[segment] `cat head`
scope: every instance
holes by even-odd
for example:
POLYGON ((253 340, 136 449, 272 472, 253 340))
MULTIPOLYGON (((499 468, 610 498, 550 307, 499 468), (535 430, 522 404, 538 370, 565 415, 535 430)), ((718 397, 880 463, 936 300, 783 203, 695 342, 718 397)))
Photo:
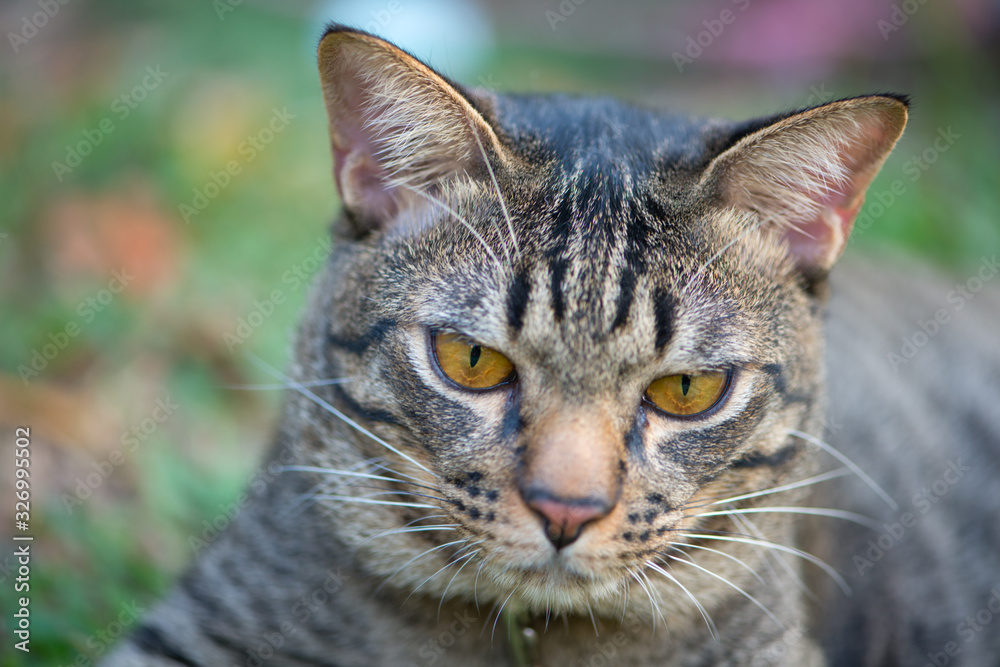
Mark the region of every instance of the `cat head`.
MULTIPOLYGON (((820 314, 824 279, 844 247, 865 191, 904 128, 907 102, 895 96, 861 97, 745 123, 687 118, 604 99, 499 94, 460 87, 404 51, 370 34, 332 26, 319 45, 320 76, 329 117, 335 179, 344 207, 330 261, 314 291, 298 347, 298 380, 344 379, 343 383, 310 390, 289 408, 309 415, 299 454, 304 462, 345 473, 324 477, 334 533, 359 553, 358 563, 407 592, 514 600, 529 609, 585 612, 612 603, 636 576, 701 535, 734 530, 732 516, 716 516, 711 509, 757 502, 738 498, 788 482, 808 467, 809 445, 791 431, 817 432, 822 391, 820 314)), ((692 561, 714 556, 690 550, 692 561)))

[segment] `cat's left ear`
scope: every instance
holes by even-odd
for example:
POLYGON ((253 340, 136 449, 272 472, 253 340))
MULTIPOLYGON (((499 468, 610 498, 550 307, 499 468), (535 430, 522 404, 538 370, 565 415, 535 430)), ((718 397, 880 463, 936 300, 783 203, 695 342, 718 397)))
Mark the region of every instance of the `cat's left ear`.
POLYGON ((784 117, 747 134, 713 160, 701 179, 702 186, 720 197, 724 204, 756 211, 762 217, 761 226, 783 237, 798 268, 808 279, 819 278, 826 274, 843 250, 867 189, 903 131, 907 117, 906 98, 887 96, 869 96, 838 101, 784 117))
POLYGON ((397 46, 365 32, 337 25, 329 27, 318 48, 320 78, 329 117, 335 179, 345 207, 360 233, 385 228, 401 212, 427 202, 414 191, 433 196, 454 179, 463 177, 484 178, 489 162, 502 163, 505 153, 494 131, 463 90, 397 46))

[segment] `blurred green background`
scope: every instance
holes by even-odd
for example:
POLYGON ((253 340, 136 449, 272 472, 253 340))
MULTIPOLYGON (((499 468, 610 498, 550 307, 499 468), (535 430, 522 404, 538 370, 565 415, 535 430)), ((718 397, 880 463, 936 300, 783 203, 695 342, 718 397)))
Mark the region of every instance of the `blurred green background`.
POLYGON ((269 437, 281 398, 246 353, 283 368, 307 279, 325 252, 325 231, 337 208, 313 50, 325 20, 340 20, 381 32, 462 82, 504 90, 558 90, 610 94, 697 113, 740 119, 867 92, 894 91, 913 95, 911 125, 872 189, 850 252, 906 252, 960 275, 1000 248, 998 47, 1000 3, 979 0, 950 3, 869 1, 714 0, 710 2, 603 2, 591 0, 305 2, 269 0, 135 1, 35 0, 3 3, 0 83, 0 329, 0 607, 3 611, 2 665, 67 665, 102 656, 114 637, 134 625, 134 607, 147 608, 194 555, 193 538, 202 538, 246 484, 269 437), (12 649, 15 591, 13 468, 14 430, 31 428, 31 654, 12 649))

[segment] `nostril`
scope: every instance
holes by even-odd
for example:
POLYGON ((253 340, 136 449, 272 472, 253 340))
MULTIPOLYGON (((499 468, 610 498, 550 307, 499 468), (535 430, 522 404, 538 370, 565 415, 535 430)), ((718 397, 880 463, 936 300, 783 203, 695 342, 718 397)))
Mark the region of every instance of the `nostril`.
POLYGON ((543 519, 546 535, 557 550, 569 545, 578 538, 585 525, 607 515, 611 509, 607 503, 592 499, 566 500, 555 498, 544 492, 534 492, 525 498, 526 504, 543 519))

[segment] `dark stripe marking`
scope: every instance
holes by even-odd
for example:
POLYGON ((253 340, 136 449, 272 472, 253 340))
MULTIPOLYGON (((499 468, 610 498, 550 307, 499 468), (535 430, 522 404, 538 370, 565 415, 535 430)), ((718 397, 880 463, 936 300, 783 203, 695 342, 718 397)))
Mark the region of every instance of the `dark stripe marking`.
MULTIPOLYGON (((181 578, 180 587, 193 603, 197 605, 207 618, 211 618, 223 624, 235 627, 238 621, 232 610, 226 607, 216 598, 199 586, 202 581, 194 579, 197 575, 192 571, 186 576, 181 578)), ((230 570, 226 574, 231 578, 239 570, 230 570)))
POLYGON ((519 332, 523 326, 524 316, 530 297, 530 284, 528 278, 527 272, 523 270, 519 270, 515 275, 509 289, 506 307, 508 324, 515 332, 519 332))
POLYGON ((784 405, 799 403, 810 404, 813 400, 813 396, 804 392, 800 392, 792 393, 789 389, 785 378, 783 366, 777 364, 765 364, 760 368, 771 377, 775 391, 782 399, 784 405))
POLYGON ((551 288, 552 306, 556 321, 562 321, 565 310, 564 294, 563 296, 562 286, 568 266, 568 261, 565 259, 555 259, 550 263, 551 281, 551 288))
POLYGON ((733 462, 731 467, 736 468, 767 467, 778 467, 790 461, 801 450, 801 445, 792 443, 772 454, 764 454, 757 452, 752 452, 733 462))
POLYGON ((166 658, 180 664, 190 667, 200 667, 200 664, 184 654, 165 637, 158 629, 148 625, 142 625, 137 629, 132 638, 133 643, 147 655, 166 658))
POLYGON ((656 349, 660 350, 669 342, 673 335, 674 302, 671 296, 665 291, 661 289, 657 289, 654 294, 654 303, 653 303, 656 332, 655 345, 656 349))
POLYGON ((379 409, 365 407, 352 398, 341 385, 331 385, 331 389, 336 396, 337 400, 346 408, 345 412, 349 412, 366 421, 373 422, 379 422, 399 426, 404 426, 393 414, 387 411, 379 409))
POLYGON ((645 448, 642 433, 647 423, 644 411, 639 410, 629 430, 625 435, 624 441, 627 451, 641 461, 645 460, 645 448))
POLYGON ((510 397, 507 401, 505 407, 500 436, 502 441, 513 441, 522 431, 524 427, 524 421, 520 411, 520 401, 518 392, 511 392, 510 397))
POLYGON ((635 290, 637 283, 637 276, 635 272, 631 267, 627 267, 622 273, 620 279, 620 287, 616 305, 616 315, 613 323, 611 327, 612 332, 626 323, 634 297, 635 290))
POLYGON ((359 338, 353 339, 344 338, 332 332, 327 335, 327 341, 330 345, 355 354, 362 354, 371 346, 381 343, 389 331, 398 325, 396 321, 389 319, 383 319, 378 322, 359 338))
POLYGON ((224 635, 215 629, 209 628, 204 631, 206 638, 210 639, 218 645, 227 649, 236 655, 240 655, 246 651, 246 648, 234 639, 224 635))

